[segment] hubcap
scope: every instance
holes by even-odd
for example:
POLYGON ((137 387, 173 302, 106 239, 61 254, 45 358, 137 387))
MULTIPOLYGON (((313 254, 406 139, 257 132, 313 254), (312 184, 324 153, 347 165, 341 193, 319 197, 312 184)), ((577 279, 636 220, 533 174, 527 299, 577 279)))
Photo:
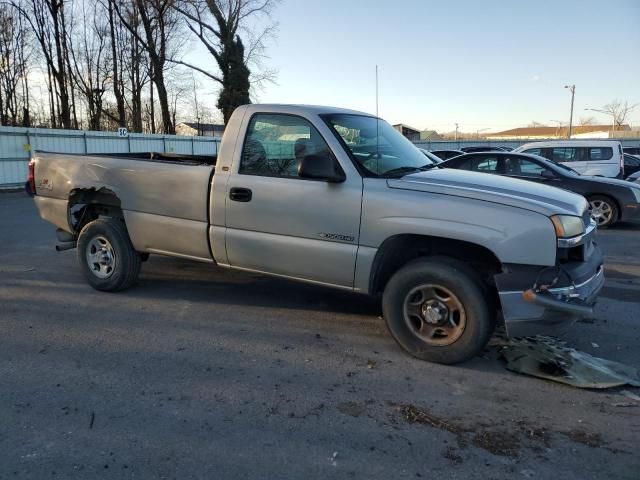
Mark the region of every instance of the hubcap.
POLYGON ((104 279, 110 277, 113 273, 116 263, 116 257, 112 246, 108 240, 102 236, 96 236, 90 240, 86 248, 86 259, 89 267, 93 274, 99 278, 104 279))
POLYGON ((594 200, 590 202, 590 212, 591 216, 596 222, 600 226, 609 223, 611 219, 613 214, 613 210, 610 204, 604 201, 600 200, 594 200))
POLYGON ((438 285, 429 284, 416 287, 409 292, 405 299, 403 309, 405 322, 411 331, 422 340, 431 345, 438 346, 448 345, 458 340, 464 331, 466 324, 466 314, 463 306, 459 299, 448 289, 438 285))

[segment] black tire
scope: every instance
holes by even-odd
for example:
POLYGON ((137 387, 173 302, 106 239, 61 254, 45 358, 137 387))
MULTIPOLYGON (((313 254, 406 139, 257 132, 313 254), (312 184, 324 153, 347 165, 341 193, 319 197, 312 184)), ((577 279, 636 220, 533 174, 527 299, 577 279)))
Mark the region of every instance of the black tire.
MULTIPOLYGON (((493 303, 488 296, 490 289, 484 288, 480 277, 464 263, 454 259, 439 257, 424 257, 411 262, 396 272, 387 284, 383 294, 383 315, 387 326, 392 336, 402 348, 414 357, 436 363, 451 364, 463 362, 477 355, 486 345, 495 327, 495 313, 490 307, 493 303), (434 331, 450 329, 456 333, 446 338, 432 338, 428 341, 421 337, 416 324, 419 320, 410 315, 405 316, 405 300, 415 306, 417 304, 409 302, 411 292, 418 290, 420 295, 425 295, 420 288, 434 286, 435 291, 451 295, 459 306, 457 327, 450 308, 446 308, 448 320, 441 325, 427 323, 425 314, 421 325, 434 331), (443 341, 452 343, 444 344, 438 343, 443 341), (453 321, 451 328, 449 321, 453 321)), ((425 306, 433 300, 423 302, 419 310, 424 313, 425 306)))
POLYGON ((608 205, 611 211, 611 217, 606 221, 601 222, 596 219, 596 221, 598 224, 598 228, 607 228, 611 226, 617 222, 619 218, 619 210, 615 201, 611 198, 607 196, 603 195, 594 195, 587 198, 591 210, 597 202, 601 202, 604 204, 608 205))
POLYGON ((97 290, 111 292, 119 291, 129 288, 137 279, 141 266, 141 256, 133 247, 124 223, 117 219, 97 219, 85 225, 79 236, 77 247, 77 256, 84 274, 89 284, 97 290), (104 263, 91 262, 89 256, 94 255, 100 256, 101 251, 104 255, 100 258, 107 258, 104 263), (104 249, 96 251, 95 245, 102 245, 104 249))

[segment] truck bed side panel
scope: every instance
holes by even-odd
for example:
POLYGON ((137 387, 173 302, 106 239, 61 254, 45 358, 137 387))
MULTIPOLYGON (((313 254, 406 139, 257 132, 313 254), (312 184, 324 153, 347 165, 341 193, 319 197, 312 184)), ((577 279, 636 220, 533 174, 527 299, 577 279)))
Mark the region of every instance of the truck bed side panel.
POLYGON ((42 217, 58 226, 68 225, 66 207, 63 212, 60 201, 66 202, 71 192, 77 189, 104 189, 116 195, 120 200, 126 223, 134 246, 141 251, 150 251, 210 260, 207 235, 208 215, 208 190, 213 167, 204 165, 193 165, 135 160, 111 157, 37 153, 35 172, 38 204, 42 217))
POLYGON ((207 223, 196 221, 134 211, 125 210, 124 215, 130 237, 135 248, 139 251, 171 255, 202 261, 211 261, 211 256, 209 252, 207 236, 207 223))

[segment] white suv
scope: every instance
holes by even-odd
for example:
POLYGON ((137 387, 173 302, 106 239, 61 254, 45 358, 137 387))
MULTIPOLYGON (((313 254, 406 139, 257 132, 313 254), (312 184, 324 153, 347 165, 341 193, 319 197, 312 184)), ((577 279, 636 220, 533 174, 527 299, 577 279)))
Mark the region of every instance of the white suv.
POLYGON ((535 142, 522 145, 513 151, 518 152, 539 155, 557 163, 565 165, 575 170, 582 175, 588 175, 618 178, 624 178, 624 160, 622 147, 620 141, 610 140, 567 140, 563 141, 535 142))

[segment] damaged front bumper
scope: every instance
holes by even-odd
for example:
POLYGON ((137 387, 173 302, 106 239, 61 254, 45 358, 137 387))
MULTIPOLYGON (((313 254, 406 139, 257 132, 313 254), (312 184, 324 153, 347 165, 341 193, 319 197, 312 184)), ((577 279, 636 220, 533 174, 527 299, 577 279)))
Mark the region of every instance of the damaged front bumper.
POLYGON ((518 265, 508 265, 504 272, 495 276, 506 329, 508 334, 515 337, 555 333, 571 324, 576 320, 591 315, 597 297, 604 285, 604 271, 601 250, 594 244, 589 247, 589 256, 587 261, 579 262, 570 262, 562 265, 556 273, 555 267, 546 268, 518 265), (532 289, 532 285, 544 270, 552 271, 552 275, 558 275, 558 282, 553 287, 543 291, 532 289))

